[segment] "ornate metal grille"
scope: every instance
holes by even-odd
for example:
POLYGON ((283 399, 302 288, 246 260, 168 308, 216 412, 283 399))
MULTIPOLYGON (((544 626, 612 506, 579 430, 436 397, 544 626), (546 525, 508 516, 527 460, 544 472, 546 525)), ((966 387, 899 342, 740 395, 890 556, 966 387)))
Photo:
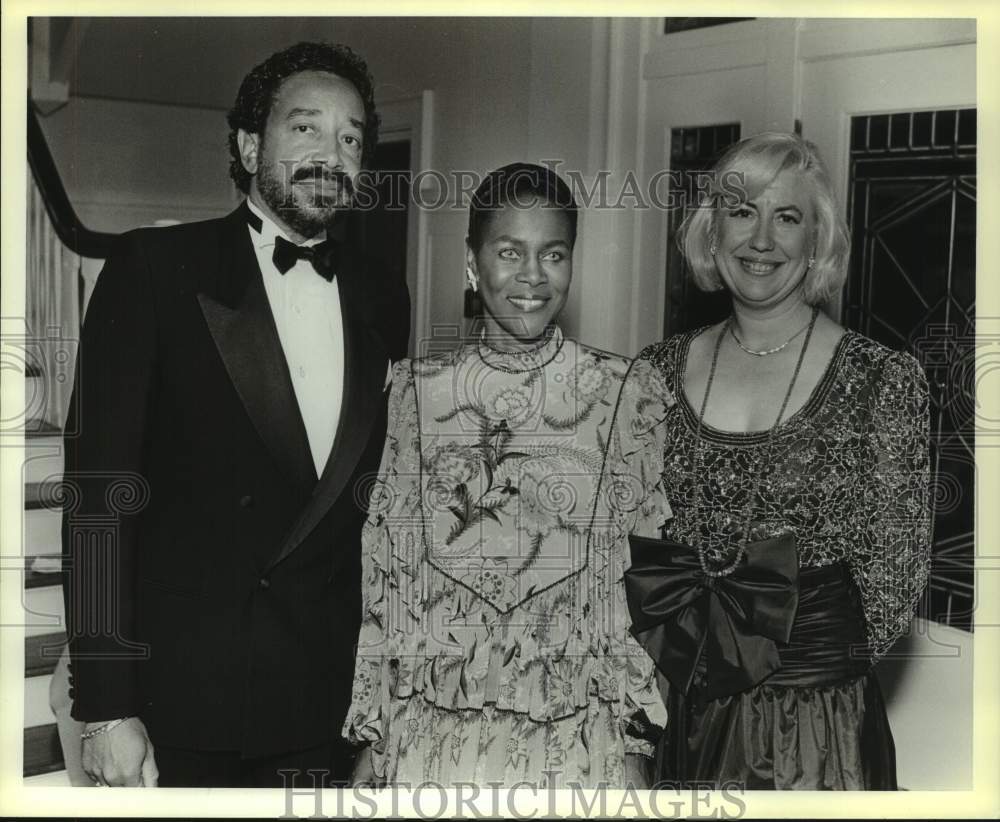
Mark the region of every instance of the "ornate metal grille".
POLYGON ((917 356, 927 373, 931 392, 931 460, 935 510, 932 578, 922 609, 925 616, 970 631, 974 602, 975 381, 975 322, 976 108, 855 116, 851 124, 850 220, 854 245, 844 311, 845 324, 892 347, 908 349, 917 356))

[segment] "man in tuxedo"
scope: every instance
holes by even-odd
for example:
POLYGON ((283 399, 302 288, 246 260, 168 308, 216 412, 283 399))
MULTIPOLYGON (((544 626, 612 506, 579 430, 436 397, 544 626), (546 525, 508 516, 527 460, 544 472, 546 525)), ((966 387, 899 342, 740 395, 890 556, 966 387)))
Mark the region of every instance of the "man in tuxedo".
POLYGON ((371 478, 377 470, 384 437, 387 374, 391 361, 405 355, 410 308, 405 284, 359 253, 344 217, 358 175, 376 145, 378 120, 366 64, 346 47, 302 42, 270 57, 246 76, 229 117, 232 177, 248 199, 225 218, 167 228, 143 229, 123 234, 100 275, 85 321, 66 454, 64 561, 73 717, 85 722, 82 763, 96 785, 283 786, 282 769, 299 772, 298 784, 312 785, 308 769, 329 770, 334 781, 348 779, 352 760, 339 735, 350 695, 360 604, 360 535, 371 478))

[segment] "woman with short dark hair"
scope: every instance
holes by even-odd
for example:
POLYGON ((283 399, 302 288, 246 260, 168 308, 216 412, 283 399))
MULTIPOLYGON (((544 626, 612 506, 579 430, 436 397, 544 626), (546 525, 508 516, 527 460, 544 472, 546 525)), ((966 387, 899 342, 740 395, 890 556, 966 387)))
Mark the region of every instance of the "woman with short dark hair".
MULTIPOLYGON (((550 169, 518 162, 488 174, 472 198, 466 256, 466 277, 482 298, 484 313, 480 335, 450 353, 397 363, 393 375, 387 442, 363 538, 364 617, 359 642, 353 701, 345 727, 347 738, 364 745, 354 782, 532 784, 542 787, 642 784, 645 758, 665 719, 650 660, 629 636, 621 581, 622 560, 608 520, 597 516, 598 489, 613 409, 629 361, 566 339, 555 322, 565 303, 571 281, 578 209, 566 184, 550 169)), ((661 499, 646 506, 650 523, 660 524, 669 514, 661 499)))

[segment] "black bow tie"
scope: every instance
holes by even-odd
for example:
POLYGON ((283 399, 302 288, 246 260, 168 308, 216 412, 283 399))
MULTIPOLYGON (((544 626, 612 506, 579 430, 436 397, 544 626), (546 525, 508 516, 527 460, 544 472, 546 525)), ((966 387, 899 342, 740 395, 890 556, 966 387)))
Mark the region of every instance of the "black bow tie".
POLYGON ((277 235, 272 259, 279 272, 283 275, 301 259, 308 260, 319 275, 329 282, 333 280, 335 273, 332 257, 334 244, 327 240, 312 246, 299 246, 280 236, 277 235))

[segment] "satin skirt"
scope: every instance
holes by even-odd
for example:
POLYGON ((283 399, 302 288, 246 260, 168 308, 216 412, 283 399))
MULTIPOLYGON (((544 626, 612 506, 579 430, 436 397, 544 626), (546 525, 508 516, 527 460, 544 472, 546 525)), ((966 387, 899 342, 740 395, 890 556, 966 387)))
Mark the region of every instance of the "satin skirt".
POLYGON ((788 645, 778 645, 781 668, 759 685, 735 695, 709 700, 699 697, 698 674, 687 698, 671 687, 667 699, 668 725, 657 752, 658 782, 755 790, 896 790, 895 750, 881 692, 869 664, 860 596, 844 565, 801 569, 799 606, 788 645))

